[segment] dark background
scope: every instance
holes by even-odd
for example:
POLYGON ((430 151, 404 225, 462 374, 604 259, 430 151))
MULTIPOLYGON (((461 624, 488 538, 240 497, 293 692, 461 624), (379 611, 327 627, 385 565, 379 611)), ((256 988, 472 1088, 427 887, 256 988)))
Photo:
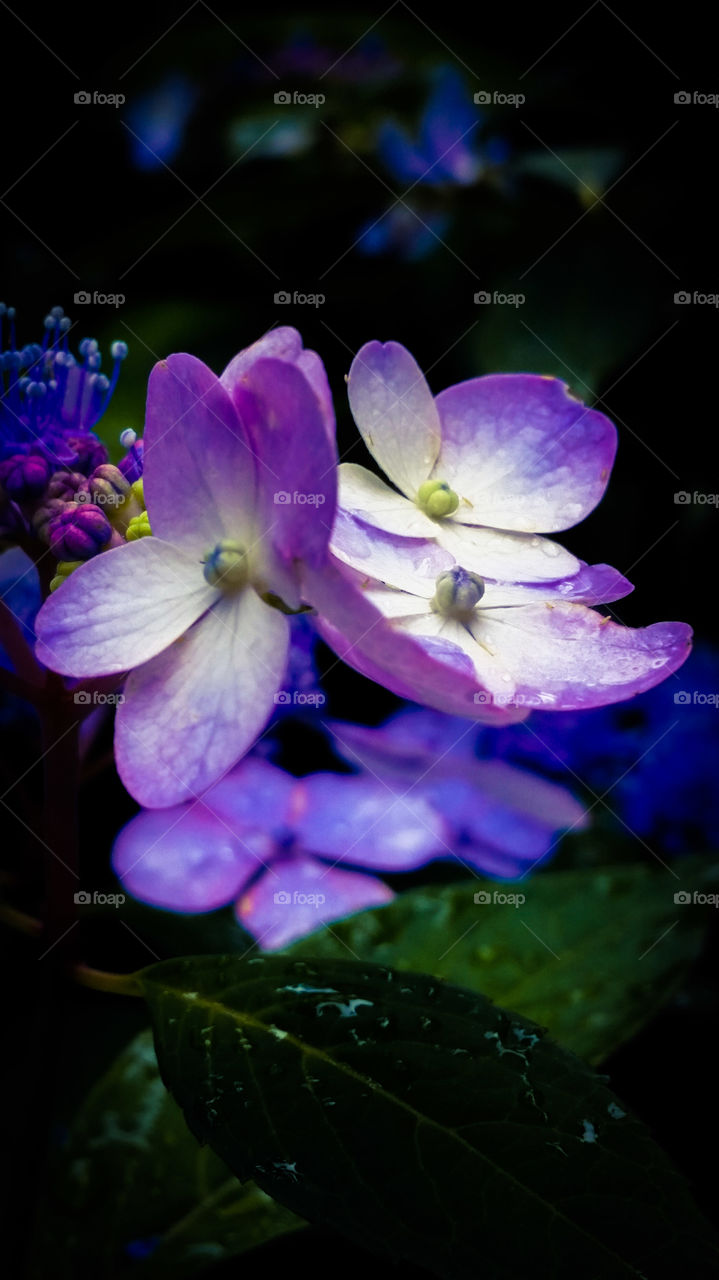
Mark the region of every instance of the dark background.
MULTIPOLYGON (((719 491, 712 444, 716 429, 714 379, 719 321, 715 307, 674 305, 675 291, 719 292, 716 240, 717 111, 708 105, 675 105, 677 90, 719 92, 710 16, 697 4, 659 11, 641 6, 473 7, 393 5, 374 29, 403 67, 398 80, 381 87, 266 73, 251 50, 269 65, 289 35, 304 28, 339 55, 383 14, 383 6, 305 11, 274 5, 271 15, 201 0, 189 8, 0 9, 5 93, 0 175, 1 297, 17 307, 21 342, 39 339, 43 314, 55 303, 81 322, 72 336, 127 340, 131 352, 102 434, 111 443, 125 425, 141 429, 144 385, 154 361, 174 350, 190 350, 217 370, 274 323, 295 324, 325 359, 338 413, 341 453, 356 441, 342 383, 355 350, 371 337, 403 341, 427 370, 434 390, 479 373, 512 368, 562 375, 585 400, 595 398, 619 427, 620 449, 608 496, 586 522, 561 538, 582 559, 615 564, 637 587, 613 612, 631 626, 664 619, 688 620, 703 639, 716 639, 716 505, 675 505, 675 491, 719 491), (403 190, 371 151, 377 122, 391 110, 412 125, 426 96, 426 72, 439 62, 462 68, 470 88, 526 93, 526 105, 491 110, 491 132, 507 138, 517 163, 531 151, 600 148, 619 156, 606 204, 587 210, 570 186, 514 175, 502 191, 479 186, 447 195, 453 221, 444 245, 417 264, 347 252, 363 224, 379 216, 403 190), (126 108, 75 106, 72 96, 81 88, 138 97, 170 71, 181 71, 199 87, 198 104, 172 172, 142 173, 131 165, 126 108), (248 159, 234 166, 228 135, 234 121, 273 113, 273 93, 280 87, 326 92, 315 145, 301 158, 248 159), (524 291, 527 305, 516 311, 474 306, 476 289, 524 291), (325 293, 322 308, 274 306, 278 289, 325 293), (126 294, 122 308, 73 306, 78 289, 126 294)), ((141 1009, 80 991, 61 1007, 50 992, 28 1012, 38 993, 32 946, 12 940, 5 969, 12 1116, 25 1143, 11 1179, 21 1205, 10 1224, 29 1230, 27 1179, 40 1167, 47 1128, 66 1118, 96 1072, 142 1022, 141 1009)), ((717 1181, 703 1153, 716 1150, 715 1072, 707 1045, 716 1023, 716 952, 708 952, 684 996, 607 1065, 614 1089, 640 1113, 689 1178, 706 1213, 715 1210, 717 1181)), ((85 799, 85 851, 99 883, 113 835, 134 807, 110 772, 97 776, 85 799)), ((336 1266, 339 1243, 316 1232, 265 1248, 240 1264, 245 1270, 305 1264, 323 1274, 336 1266)), ((337 667, 327 682, 335 715, 376 719, 393 704, 389 696, 337 667)), ((149 958, 129 938, 94 937, 94 963, 131 968, 149 958)), ((396 1272, 353 1249, 341 1253, 343 1273, 396 1272)), ((12 823, 6 832, 14 857, 35 857, 30 838, 12 823)), ((37 792, 30 774, 24 796, 31 813, 37 792)), ((237 1263, 212 1272, 230 1276, 237 1263)), ((351 459, 367 461, 356 444, 351 459)))

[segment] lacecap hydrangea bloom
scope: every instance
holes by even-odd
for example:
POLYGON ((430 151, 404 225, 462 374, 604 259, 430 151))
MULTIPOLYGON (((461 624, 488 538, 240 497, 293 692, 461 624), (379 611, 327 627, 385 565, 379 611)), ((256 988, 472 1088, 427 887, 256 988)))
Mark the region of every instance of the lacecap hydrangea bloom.
MULTIPOLYGON (((426 651, 452 664, 459 678, 474 680, 473 694, 458 686, 450 700, 413 692, 411 679, 389 685, 402 695, 449 712, 484 717, 488 707, 562 709, 593 707, 626 699, 660 682, 683 662, 689 651, 691 629, 683 623, 665 622, 635 630, 620 625, 589 607, 622 598, 633 586, 609 565, 586 566, 545 534, 570 527, 594 508, 604 493, 615 454, 617 432, 606 416, 582 406, 559 380, 526 374, 486 376, 455 385, 434 398, 416 362, 400 344, 371 342, 363 348, 353 362, 349 380, 350 406, 366 445, 395 488, 357 464, 341 465, 339 511, 332 538, 334 556, 366 601, 365 636, 372 610, 389 621, 396 635, 411 634, 426 651)), ((365 674, 387 684, 351 616, 324 593, 322 633, 342 657, 365 674)))
MULTIPOLYGON (((431 778, 421 777, 407 760, 403 771, 394 757, 384 773, 363 771, 351 776, 323 772, 296 778, 262 759, 248 758, 195 802, 162 810, 145 810, 130 821, 117 838, 113 853, 113 868, 127 891, 149 905, 189 913, 208 911, 233 903, 236 917, 265 949, 274 949, 356 911, 388 902, 394 895, 380 876, 414 871, 437 859, 455 861, 463 868, 511 879, 549 853, 560 830, 585 824, 584 810, 565 789, 527 774, 503 762, 468 770, 465 761, 451 760, 431 778)), ((337 743, 346 744, 355 729, 362 740, 361 726, 337 725, 337 743)), ((378 764, 380 730, 365 730, 374 739, 373 764, 378 764)), ((428 775, 432 757, 426 751, 421 770, 428 775)), ((358 755, 344 746, 346 756, 356 765, 358 755)))
POLYGON ((173 355, 153 369, 148 389, 143 476, 149 535, 118 547, 81 566, 45 604, 37 619, 38 656, 47 666, 71 677, 97 677, 130 672, 116 721, 115 750, 118 771, 128 789, 142 804, 168 806, 205 790, 249 749, 270 717, 287 662, 288 612, 302 607, 298 565, 321 565, 334 515, 336 475, 333 409, 323 367, 315 353, 304 350, 297 332, 279 328, 235 357, 219 378, 191 355, 173 355))

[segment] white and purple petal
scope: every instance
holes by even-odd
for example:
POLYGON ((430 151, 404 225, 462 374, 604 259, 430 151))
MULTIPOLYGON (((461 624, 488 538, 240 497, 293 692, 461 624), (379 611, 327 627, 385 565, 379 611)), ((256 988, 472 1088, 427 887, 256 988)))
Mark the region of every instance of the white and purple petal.
POLYGON ((218 599, 219 592, 205 581, 200 564, 168 543, 151 536, 101 554, 79 567, 46 601, 36 619, 37 657, 50 669, 75 677, 117 674, 151 660, 184 634, 218 599))
POLYGON ((119 776, 132 795, 145 807, 165 807, 202 794, 251 748, 272 714, 274 698, 285 668, 288 643, 288 619, 263 603, 249 587, 238 595, 223 598, 177 642, 149 662, 131 672, 125 687, 125 699, 116 717, 115 752, 119 776))
POLYGON ((461 500, 455 519, 470 524, 524 532, 550 532, 570 528, 592 511, 604 494, 616 451, 616 429, 604 415, 581 404, 560 380, 531 374, 498 374, 469 380, 446 389, 437 397, 436 405, 441 421, 442 444, 435 468, 436 477, 448 482, 461 500))
POLYGON ((349 375, 348 392, 352 414, 367 447, 386 475, 407 497, 414 498, 420 485, 427 479, 437 458, 440 444, 440 423, 435 403, 423 373, 407 349, 395 342, 384 344, 374 341, 366 344, 354 358, 349 375))

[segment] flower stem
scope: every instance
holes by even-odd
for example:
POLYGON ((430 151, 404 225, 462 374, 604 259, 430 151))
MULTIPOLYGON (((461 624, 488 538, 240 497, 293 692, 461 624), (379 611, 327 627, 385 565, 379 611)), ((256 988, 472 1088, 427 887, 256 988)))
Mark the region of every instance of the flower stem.
POLYGON ((76 958, 79 939, 74 935, 77 918, 75 895, 80 887, 79 869, 77 796, 79 781, 79 759, 78 755, 80 716, 76 705, 69 698, 60 677, 51 674, 48 678, 47 697, 40 709, 42 736, 44 787, 43 839, 46 870, 46 907, 43 957, 55 951, 57 960, 71 961, 76 958))

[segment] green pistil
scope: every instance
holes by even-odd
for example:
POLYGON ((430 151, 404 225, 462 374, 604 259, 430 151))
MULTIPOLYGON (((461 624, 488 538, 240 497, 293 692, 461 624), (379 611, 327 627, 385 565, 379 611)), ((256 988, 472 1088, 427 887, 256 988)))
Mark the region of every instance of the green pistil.
POLYGON ((446 481, 428 480, 419 486, 416 501, 417 506, 430 518, 437 519, 452 515, 459 507, 459 497, 449 486, 446 481))
POLYGON ((152 533, 149 520, 148 513, 145 511, 130 520, 125 533, 126 540, 130 542, 146 536, 151 536, 152 533))
POLYGON ((226 539, 221 541, 206 555, 204 563, 204 576, 209 584, 217 587, 225 593, 233 593, 246 586, 249 578, 249 567, 245 548, 236 541, 226 539))
POLYGON ((448 618, 465 623, 471 619, 475 608, 485 593, 485 582, 481 576, 458 567, 447 571, 437 577, 435 585, 435 594, 430 603, 432 610, 448 618))

